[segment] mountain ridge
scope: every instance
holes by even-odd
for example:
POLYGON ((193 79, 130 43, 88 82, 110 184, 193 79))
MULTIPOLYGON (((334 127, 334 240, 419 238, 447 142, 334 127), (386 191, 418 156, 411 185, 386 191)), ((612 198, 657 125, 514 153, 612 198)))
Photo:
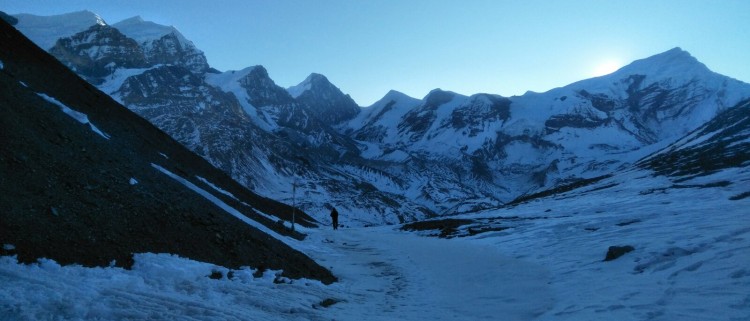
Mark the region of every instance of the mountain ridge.
MULTIPOLYGON (((261 65, 237 71, 210 72, 207 64, 197 69, 181 59, 171 59, 171 66, 146 69, 116 69, 112 74, 141 79, 138 86, 150 86, 148 79, 178 79, 166 74, 181 68, 196 76, 190 82, 178 81, 179 86, 158 80, 151 95, 125 101, 122 88, 106 91, 147 118, 247 186, 264 195, 292 203, 291 186, 301 179, 305 182, 300 189, 305 196, 299 203, 323 221, 332 205, 354 215, 359 224, 383 224, 499 206, 520 196, 579 179, 600 176, 629 164, 703 124, 719 112, 750 96, 750 85, 715 73, 679 47, 636 61, 611 74, 580 81, 544 92, 508 97, 490 94, 461 95, 437 88, 418 100, 393 90, 369 107, 360 107, 323 75, 313 73, 297 85, 285 89, 276 85, 261 65), (169 101, 182 102, 189 113, 169 113, 169 101), (145 78, 137 74, 151 74, 145 78)), ((102 85, 116 87, 116 82, 102 85)))

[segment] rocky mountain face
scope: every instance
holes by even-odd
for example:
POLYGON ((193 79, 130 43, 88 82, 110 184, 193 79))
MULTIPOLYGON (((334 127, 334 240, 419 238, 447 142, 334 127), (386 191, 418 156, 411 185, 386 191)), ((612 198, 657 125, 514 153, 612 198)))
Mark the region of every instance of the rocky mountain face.
POLYGON ((610 75, 582 81, 544 93, 528 93, 522 96, 508 98, 484 94, 467 97, 440 90, 433 90, 419 104, 405 99, 398 107, 398 100, 390 99, 376 103, 373 112, 348 124, 353 138, 378 144, 380 150, 366 156, 373 159, 390 159, 396 153, 444 164, 463 170, 462 176, 472 180, 471 185, 484 184, 494 191, 494 196, 501 201, 509 201, 508 197, 564 183, 572 180, 606 174, 645 155, 659 144, 672 141, 693 130, 750 94, 747 84, 713 73, 685 51, 676 48, 664 53, 635 62, 610 75))
MULTIPOLYGON (((283 270, 285 275, 295 278, 315 278, 327 283, 335 281, 331 273, 285 243, 289 239, 303 240, 305 236, 278 224, 278 220, 290 220, 291 207, 253 193, 163 132, 72 72, 53 57, 40 49, 7 23, 0 22, 0 94, 0 207, 0 244, 5 244, 0 251, 2 255, 14 255, 23 263, 33 262, 40 258, 52 259, 61 264, 79 264, 87 266, 118 266, 128 268, 133 264, 133 253, 169 253, 230 268, 246 266, 283 270)), ((304 212, 297 211, 297 224, 315 228, 317 222, 304 212)), ((163 72, 178 79, 193 74, 180 67, 163 72)), ((84 34, 117 35, 116 30, 103 30, 96 26, 86 30, 84 34)), ((185 115, 197 111, 192 107, 184 113, 178 105, 175 110, 185 115)), ((188 77, 181 85, 194 85, 195 79, 188 77)), ((131 96, 158 94, 145 90, 131 96)), ((123 41, 124 46, 131 49, 133 42, 123 41)), ((133 86, 139 81, 137 77, 127 82, 133 86)), ((216 96, 226 95, 217 90, 216 96)))
POLYGON ((359 107, 350 96, 343 93, 324 76, 319 74, 313 73, 306 78, 303 82, 295 86, 288 88, 289 93, 300 103, 306 106, 309 111, 318 119, 323 122, 330 125, 334 125, 350 119, 357 115, 360 111, 359 107))
POLYGON ((112 26, 128 37, 137 41, 141 48, 146 59, 150 65, 167 64, 179 65, 189 69, 192 73, 200 74, 210 70, 210 68, 203 52, 196 48, 194 44, 183 36, 176 28, 159 25, 152 22, 144 21, 141 17, 137 16, 117 23, 112 26))
POLYGON ((50 53, 87 80, 96 85, 104 82, 104 77, 109 75, 118 68, 142 68, 146 66, 147 62, 142 50, 134 40, 126 37, 116 29, 106 25, 97 24, 84 31, 67 38, 62 38, 50 49, 50 53))
POLYGON ((86 79, 96 85, 100 85, 106 81, 105 77, 114 74, 117 69, 131 69, 151 67, 162 65, 174 65, 182 67, 197 75, 204 73, 210 69, 203 53, 187 40, 174 27, 167 27, 144 21, 139 17, 135 17, 123 21, 111 26, 102 21, 83 31, 59 39, 50 50, 50 53, 86 79))
MULTIPOLYGON (((678 178, 683 180, 712 174, 728 168, 737 167, 745 167, 750 165, 750 100, 745 100, 734 107, 724 111, 711 120, 694 131, 671 144, 665 148, 641 160, 636 164, 640 167, 650 169, 659 174, 678 178)), ((750 188, 741 197, 750 197, 750 188)))
MULTIPOLYGON (((588 178, 597 177, 624 167, 682 137, 750 95, 750 85, 711 72, 688 53, 678 48, 635 62, 610 75, 589 79, 545 92, 506 97, 491 94, 461 95, 437 88, 420 100, 392 91, 370 107, 362 108, 322 75, 312 74, 298 85, 285 89, 275 84, 262 65, 235 71, 218 72, 209 67, 203 54, 173 28, 133 18, 110 26, 100 25, 62 37, 51 51, 56 57, 97 86, 174 137, 249 188, 265 196, 299 205, 324 222, 331 205, 343 212, 343 224, 383 224, 492 208, 523 195, 588 178)), ((23 16, 19 16, 19 29, 24 31, 23 16)))

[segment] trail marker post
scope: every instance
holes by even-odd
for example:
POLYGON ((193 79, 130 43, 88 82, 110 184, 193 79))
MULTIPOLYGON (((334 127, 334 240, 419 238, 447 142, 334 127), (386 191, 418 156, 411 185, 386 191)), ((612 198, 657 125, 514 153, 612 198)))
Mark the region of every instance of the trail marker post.
POLYGON ((296 206, 296 190, 297 180, 296 177, 293 183, 293 199, 292 212, 291 229, 293 233, 295 230, 295 226, 296 206))

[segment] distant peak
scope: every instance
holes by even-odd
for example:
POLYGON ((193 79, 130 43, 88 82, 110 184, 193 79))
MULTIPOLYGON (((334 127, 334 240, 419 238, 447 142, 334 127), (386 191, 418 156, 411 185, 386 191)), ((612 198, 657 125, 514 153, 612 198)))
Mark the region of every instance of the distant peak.
POLYGON ((673 53, 688 54, 689 56, 689 53, 678 46, 664 52, 665 53, 673 53))
POLYGON ((704 68, 706 67, 688 52, 679 47, 674 48, 669 50, 643 59, 637 60, 622 69, 628 70, 629 69, 645 69, 644 71, 666 68, 667 67, 681 68, 694 67, 700 67, 704 68))
POLYGON ((452 100, 457 94, 453 92, 449 91, 445 91, 439 88, 437 88, 430 91, 424 98, 425 103, 429 105, 433 105, 435 106, 440 105, 452 100))
POLYGON ((287 90, 295 99, 301 95, 305 92, 310 90, 314 90, 332 87, 338 89, 328 80, 326 76, 318 73, 311 73, 307 78, 297 85, 287 88, 287 90))
POLYGON ((321 83, 330 83, 326 76, 323 75, 318 73, 312 73, 302 82, 308 82, 312 84, 321 83))
POLYGON ((193 46, 192 42, 188 40, 173 26, 168 26, 145 20, 139 15, 118 22, 112 25, 114 27, 124 34, 140 43, 152 40, 157 40, 167 35, 172 34, 180 40, 184 45, 193 46))
MULTIPOLYGON (((704 64, 699 61, 688 52, 679 47, 675 47, 661 53, 642 59, 636 60, 629 64, 608 75, 597 77, 591 79, 608 78, 621 79, 629 77, 631 75, 643 75, 648 77, 653 80, 679 77, 686 78, 690 78, 706 74, 711 72, 704 64)), ((575 83, 575 87, 587 83, 585 81, 575 83)))
POLYGON ((264 66, 260 65, 250 67, 246 68, 249 72, 248 71, 248 75, 252 75, 254 77, 270 78, 267 70, 264 66))
POLYGON ((55 26, 59 27, 62 25, 70 25, 79 23, 91 25, 95 24, 102 25, 106 25, 106 22, 97 14, 88 10, 77 11, 63 14, 46 16, 42 16, 30 14, 19 14, 13 15, 21 20, 25 20, 29 23, 34 25, 55 26))
POLYGON ((91 11, 87 10, 80 10, 82 11, 77 11, 65 14, 59 15, 56 16, 64 17, 73 18, 73 17, 81 19, 92 19, 102 20, 102 18, 97 14, 91 11))
POLYGON ((122 24, 141 23, 145 22, 145 21, 140 15, 136 15, 136 16, 122 20, 116 24, 122 24))
POLYGON ((104 26, 105 25, 107 25, 103 18, 97 14, 91 11, 87 10, 81 10, 83 11, 74 12, 69 15, 72 17, 76 17, 76 19, 87 20, 94 20, 96 24, 104 26))
POLYGON ((428 97, 435 96, 453 96, 457 95, 457 93, 450 91, 442 90, 441 88, 437 88, 432 90, 423 98, 426 100, 430 98, 428 97))
POLYGON ((401 92, 394 90, 390 90, 389 92, 385 94, 382 98, 378 100, 375 104, 382 103, 388 103, 392 101, 412 101, 416 103, 420 101, 420 100, 407 95, 401 92))
POLYGON ((405 97, 409 97, 409 96, 403 93, 396 90, 389 90, 384 97, 385 98, 405 97))
POLYGON ((658 58, 674 60, 675 59, 687 59, 697 61, 697 59, 695 58, 688 52, 679 47, 675 47, 662 53, 654 55, 645 59, 653 59, 658 58))
POLYGON ((136 16, 131 17, 118 22, 112 25, 117 25, 124 26, 122 25, 142 24, 151 24, 160 26, 164 27, 168 27, 167 26, 161 25, 154 22, 143 19, 140 15, 136 15, 136 16))
POLYGON ((17 14, 13 15, 18 21, 16 28, 22 32, 39 46, 48 49, 54 46, 58 39, 68 37, 80 32, 84 31, 95 25, 104 26, 108 24, 100 16, 93 12, 87 10, 79 11, 56 15, 44 16, 29 14, 17 14))

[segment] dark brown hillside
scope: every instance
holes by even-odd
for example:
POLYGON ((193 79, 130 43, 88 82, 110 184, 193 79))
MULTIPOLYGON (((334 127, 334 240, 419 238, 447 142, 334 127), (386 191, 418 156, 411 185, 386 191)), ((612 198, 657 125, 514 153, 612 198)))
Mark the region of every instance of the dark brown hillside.
MULTIPOLYGON (((114 260, 119 267, 132 265, 131 252, 171 253, 232 268, 243 266, 283 269, 287 276, 315 278, 329 283, 336 279, 330 273, 303 254, 266 234, 243 223, 181 184, 153 168, 152 164, 157 164, 203 188, 250 217, 284 234, 300 239, 302 235, 288 233, 273 221, 258 214, 254 210, 282 217, 288 216, 292 208, 277 202, 255 195, 153 126, 77 76, 6 23, 0 22, 0 180, 0 244, 12 244, 20 261, 31 262, 41 257, 51 258, 63 264, 75 263, 90 266, 104 266, 114 260), (38 92, 53 97, 72 109, 87 114, 90 121, 112 138, 107 140, 62 112, 60 108, 40 97, 38 92), (236 200, 217 192, 195 177, 200 176, 234 195, 236 200), (131 185, 130 178, 135 178, 139 183, 131 185)), ((297 210, 298 223, 308 226, 316 225, 312 218, 297 210)))

